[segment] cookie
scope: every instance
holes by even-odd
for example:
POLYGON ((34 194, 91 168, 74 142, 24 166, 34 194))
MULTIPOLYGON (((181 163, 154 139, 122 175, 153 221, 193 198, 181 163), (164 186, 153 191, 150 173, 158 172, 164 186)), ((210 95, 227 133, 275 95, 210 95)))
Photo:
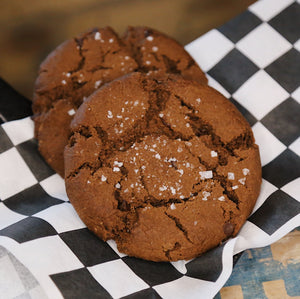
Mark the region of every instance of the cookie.
POLYGON ((69 125, 76 111, 86 97, 104 84, 123 75, 137 70, 145 72, 149 75, 153 72, 178 72, 187 77, 206 84, 207 80, 203 73, 182 46, 163 34, 146 27, 140 28, 130 27, 123 41, 111 28, 107 27, 102 29, 95 29, 65 42, 52 52, 40 66, 39 74, 35 84, 33 107, 35 126, 35 135, 38 139, 40 152, 50 166, 62 176, 64 175, 63 151, 69 135, 69 125), (138 59, 137 57, 143 56, 143 43, 147 51, 146 57, 154 66, 148 66, 148 60, 138 59), (152 42, 152 55, 148 46, 150 37, 149 32, 153 32, 155 38, 152 42), (133 50, 133 36, 136 36, 137 47, 133 50), (165 60, 154 63, 154 57, 165 60), (169 67, 172 63, 176 67, 169 67), (145 36, 143 40, 143 31, 145 36))
POLYGON ((65 180, 68 197, 79 215, 88 228, 103 240, 114 239, 120 251, 132 256, 154 261, 175 261, 181 259, 190 259, 216 246, 228 238, 236 235, 254 207, 260 189, 261 179, 261 168, 258 147, 255 143, 250 126, 232 103, 213 88, 190 81, 175 75, 167 75, 155 78, 136 72, 113 81, 92 94, 80 107, 71 124, 71 135, 64 152, 66 172, 65 180))
POLYGON ((39 75, 36 81, 33 102, 33 108, 35 124, 35 134, 38 140, 40 152, 53 169, 63 176, 64 172, 63 159, 63 150, 68 138, 69 132, 69 125, 77 109, 83 101, 89 95, 103 84, 132 71, 136 70, 137 64, 115 32, 111 28, 107 28, 90 31, 75 38, 65 42, 52 52, 40 66, 39 75))
POLYGON ((184 78, 194 80, 200 83, 207 83, 207 80, 204 74, 196 63, 180 44, 175 40, 160 32, 147 27, 133 27, 129 26, 123 36, 123 40, 130 50, 132 54, 132 56, 139 65, 139 69, 150 75, 151 74, 157 75, 166 73, 181 74, 184 78))

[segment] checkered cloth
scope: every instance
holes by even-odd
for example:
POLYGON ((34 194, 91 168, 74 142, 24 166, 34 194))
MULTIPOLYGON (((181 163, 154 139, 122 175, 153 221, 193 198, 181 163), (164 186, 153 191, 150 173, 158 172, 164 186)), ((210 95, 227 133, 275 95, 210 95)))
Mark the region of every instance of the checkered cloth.
MULTIPOLYGON (((219 90, 234 103, 250 123, 260 150, 263 172, 263 180, 261 192, 253 212, 236 238, 231 239, 222 245, 193 260, 168 263, 154 263, 126 256, 118 251, 113 241, 103 242, 90 233, 77 215, 67 198, 63 180, 49 168, 37 151, 37 144, 33 134, 33 123, 30 117, 3 123, 0 130, 0 249, 18 261, 23 267, 21 272, 14 267, 5 267, 7 258, 0 254, 0 287, 0 298, 13 298, 27 292, 26 298, 43 298, 43 292, 50 298, 212 298, 224 284, 231 274, 234 255, 248 248, 260 247, 273 243, 300 224, 300 107, 300 7, 299 0, 262 0, 255 3, 245 12, 218 29, 212 30, 185 47, 208 75, 210 85, 219 90), (34 287, 41 286, 40 295, 32 295, 19 281, 24 268, 31 275, 34 287), (2 283, 3 274, 15 281, 12 286, 11 282, 2 283)), ((1 111, 0 118, 6 120, 5 112, 1 111)))

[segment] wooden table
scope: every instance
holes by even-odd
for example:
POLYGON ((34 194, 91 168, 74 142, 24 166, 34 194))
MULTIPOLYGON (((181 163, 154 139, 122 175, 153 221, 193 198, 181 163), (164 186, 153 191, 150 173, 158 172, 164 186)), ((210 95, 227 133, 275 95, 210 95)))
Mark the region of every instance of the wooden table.
POLYGON ((182 44, 186 44, 213 28, 221 25, 247 8, 255 0, 146 0, 142 1, 134 0, 57 0, 49 1, 29 0, 25 1, 19 0, 1 0, 0 19, 0 47, 1 51, 0 60, 0 75, 20 92, 29 98, 32 97, 33 84, 37 74, 38 66, 50 51, 63 41, 74 36, 83 31, 97 26, 101 27, 109 25, 121 34, 128 25, 147 25, 167 33, 179 40, 182 44))

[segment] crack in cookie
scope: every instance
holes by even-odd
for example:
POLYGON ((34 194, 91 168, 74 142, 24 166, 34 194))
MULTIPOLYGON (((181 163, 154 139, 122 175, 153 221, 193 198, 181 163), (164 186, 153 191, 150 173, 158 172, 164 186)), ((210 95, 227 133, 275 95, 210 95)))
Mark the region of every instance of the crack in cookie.
POLYGON ((158 261, 189 259, 202 253, 237 233, 253 208, 258 194, 261 180, 261 171, 258 150, 249 126, 242 116, 226 98, 208 86, 203 86, 175 75, 167 75, 154 78, 137 72, 112 82, 96 92, 82 104, 71 125, 71 132, 68 145, 65 150, 66 188, 71 202, 88 228, 104 240, 111 238, 116 240, 119 250, 133 256, 158 261))
POLYGON ((163 74, 167 72, 178 72, 185 77, 207 84, 207 80, 203 73, 195 63, 191 63, 192 59, 182 46, 169 37, 155 30, 145 27, 130 27, 125 35, 121 38, 109 27, 99 29, 94 29, 65 42, 52 52, 41 65, 35 85, 33 104, 35 127, 35 135, 39 142, 39 149, 42 155, 52 168, 63 177, 64 171, 64 163, 62 155, 69 134, 68 127, 74 115, 67 115, 70 106, 76 111, 88 96, 108 82, 129 73, 137 71, 152 74, 163 74), (149 60, 148 51, 156 55, 156 59, 150 56, 156 61, 155 65, 149 60), (66 114, 58 113, 55 107, 58 102, 60 107, 66 114), (62 131, 61 125, 66 126, 62 131), (171 49, 165 48, 171 46, 171 49))

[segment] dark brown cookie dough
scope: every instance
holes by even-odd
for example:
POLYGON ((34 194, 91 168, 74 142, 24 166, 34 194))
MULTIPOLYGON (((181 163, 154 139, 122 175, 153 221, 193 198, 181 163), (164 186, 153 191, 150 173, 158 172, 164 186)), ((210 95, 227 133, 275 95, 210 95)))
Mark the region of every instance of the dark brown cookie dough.
POLYGON ((136 70, 137 65, 127 49, 117 35, 111 28, 107 27, 102 29, 90 31, 80 36, 65 42, 52 52, 40 66, 39 75, 36 81, 33 102, 33 108, 35 124, 35 130, 36 136, 39 142, 39 149, 41 153, 46 160, 62 177, 64 173, 63 158, 63 152, 69 133, 69 124, 73 117, 74 113, 87 96, 88 96, 103 84, 123 75, 136 70))
MULTIPOLYGON (((48 163, 62 176, 64 175, 63 152, 69 133, 68 125, 73 117, 74 113, 84 100, 88 96, 104 84, 125 74, 138 70, 151 73, 152 67, 146 68, 138 57, 143 56, 143 49, 140 55, 136 54, 139 50, 135 49, 134 54, 132 48, 132 36, 134 32, 138 33, 138 44, 146 44, 151 36, 147 35, 145 43, 142 39, 142 32, 148 33, 153 31, 156 40, 157 50, 154 51, 159 59, 164 58, 160 63, 155 63, 156 70, 160 72, 178 72, 186 77, 206 84, 207 80, 203 73, 190 56, 178 43, 162 34, 149 28, 130 28, 126 40, 130 41, 130 48, 111 28, 107 27, 102 29, 95 29, 65 42, 52 52, 40 66, 39 75, 36 81, 33 102, 33 106, 35 125, 35 134, 39 142, 39 150, 48 163), (169 64, 176 65, 169 68, 169 64)), ((146 45, 147 53, 151 53, 146 45)))
POLYGON ((66 186, 68 195, 77 212, 88 228, 105 241, 111 238, 116 240, 119 250, 129 255, 155 261, 172 261, 192 258, 219 244, 228 237, 236 235, 253 208, 260 190, 261 178, 261 169, 258 148, 254 141, 250 126, 233 105, 217 91, 209 87, 192 82, 175 75, 166 76, 156 79, 140 73, 133 73, 110 83, 91 95, 80 107, 71 125, 72 134, 65 150, 66 186))
POLYGON ((123 40, 131 51, 132 55, 138 64, 139 65, 139 69, 151 75, 152 74, 157 75, 166 73, 181 74, 184 78, 194 80, 200 83, 207 83, 207 80, 204 74, 196 63, 192 58, 178 42, 164 34, 148 27, 133 27, 129 26, 123 37, 123 40))

